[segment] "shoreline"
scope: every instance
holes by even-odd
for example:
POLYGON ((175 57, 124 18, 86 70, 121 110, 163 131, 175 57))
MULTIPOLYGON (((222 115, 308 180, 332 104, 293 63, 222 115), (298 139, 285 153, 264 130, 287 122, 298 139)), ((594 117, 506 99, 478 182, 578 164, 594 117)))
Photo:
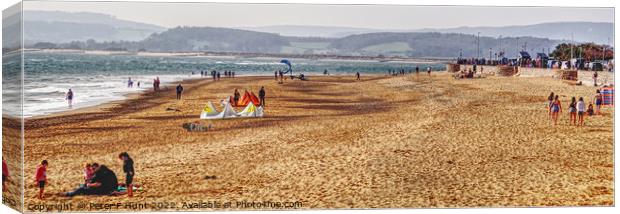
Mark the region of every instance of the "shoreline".
MULTIPOLYGON (((183 94, 189 93, 196 88, 226 80, 230 80, 247 79, 251 80, 260 79, 267 79, 272 80, 273 76, 263 75, 246 75, 233 78, 223 78, 219 81, 213 81, 211 77, 199 78, 190 78, 172 82, 161 86, 160 91, 156 92, 151 88, 141 91, 131 92, 123 96, 123 99, 104 102, 96 105, 78 108, 68 109, 63 111, 53 112, 48 114, 29 117, 24 117, 25 126, 29 128, 28 124, 37 123, 54 120, 71 120, 71 118, 80 118, 87 117, 93 120, 102 118, 102 116, 118 116, 138 112, 141 110, 159 105, 157 101, 162 101, 168 99, 173 99, 175 95, 174 86, 180 83, 184 88, 183 94)), ((326 77, 351 77, 351 75, 339 74, 331 74, 327 76, 322 75, 318 76, 308 75, 307 78, 326 77)), ((374 78, 381 77, 388 77, 384 74, 366 74, 365 77, 370 77, 374 78)), ((14 121, 16 118, 3 115, 3 117, 14 121)), ((290 80, 287 75, 284 79, 290 80)))

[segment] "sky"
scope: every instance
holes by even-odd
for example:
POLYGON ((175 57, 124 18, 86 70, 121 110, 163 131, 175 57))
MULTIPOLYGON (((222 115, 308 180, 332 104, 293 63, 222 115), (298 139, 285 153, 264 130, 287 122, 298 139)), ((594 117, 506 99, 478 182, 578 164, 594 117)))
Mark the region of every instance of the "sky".
POLYGON ((281 25, 304 25, 370 28, 379 29, 410 29, 433 28, 448 28, 466 26, 502 26, 535 24, 547 22, 574 21, 605 22, 614 22, 614 8, 542 7, 507 7, 441 6, 375 5, 327 5, 305 4, 245 4, 223 3, 160 3, 138 2, 66 2, 44 1, 24 1, 24 10, 37 10, 79 12, 91 12, 109 14, 121 19, 159 25, 164 27, 189 26, 234 27, 251 27, 281 25))

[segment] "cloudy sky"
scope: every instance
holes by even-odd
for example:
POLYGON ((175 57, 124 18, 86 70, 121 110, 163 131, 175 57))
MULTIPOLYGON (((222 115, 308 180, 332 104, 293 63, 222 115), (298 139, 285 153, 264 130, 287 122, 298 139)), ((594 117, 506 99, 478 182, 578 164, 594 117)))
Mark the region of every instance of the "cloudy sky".
POLYGON ((461 6, 406 6, 384 5, 324 5, 302 4, 242 4, 220 3, 156 3, 134 2, 65 2, 43 1, 24 1, 24 10, 44 10, 78 12, 92 12, 110 14, 122 19, 154 24, 166 27, 185 26, 244 27, 279 25, 301 25, 340 26, 381 29, 399 29, 444 28, 467 26, 497 26, 534 24, 546 22, 573 21, 613 22, 614 12, 612 8, 540 7, 483 7, 461 6))

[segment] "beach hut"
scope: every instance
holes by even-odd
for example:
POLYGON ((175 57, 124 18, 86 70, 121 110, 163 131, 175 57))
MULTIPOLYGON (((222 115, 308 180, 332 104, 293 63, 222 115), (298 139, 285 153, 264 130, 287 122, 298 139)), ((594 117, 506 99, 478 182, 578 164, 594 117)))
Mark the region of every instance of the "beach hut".
POLYGON ((447 71, 450 72, 459 72, 460 70, 460 65, 455 63, 451 63, 447 64, 447 71))
POLYGON ((556 70, 556 78, 558 78, 564 80, 571 80, 575 81, 578 80, 578 74, 577 70, 556 70))
POLYGON ((614 87, 604 87, 601 89, 601 93, 603 102, 603 106, 613 106, 614 100, 614 87))
POLYGON ((518 68, 515 66, 498 66, 497 69, 497 73, 495 73, 499 76, 513 76, 518 72, 518 68))

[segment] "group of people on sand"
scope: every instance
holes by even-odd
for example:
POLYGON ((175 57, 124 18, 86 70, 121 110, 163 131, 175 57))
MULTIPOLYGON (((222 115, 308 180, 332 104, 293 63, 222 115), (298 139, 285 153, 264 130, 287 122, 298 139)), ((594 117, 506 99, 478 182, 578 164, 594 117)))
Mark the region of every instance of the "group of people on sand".
MULTIPOLYGON (((135 175, 133 159, 129 155, 127 152, 121 152, 118 157, 123 163, 123 171, 125 174, 125 183, 123 184, 119 184, 118 179, 115 173, 110 168, 105 165, 101 165, 97 163, 90 163, 86 164, 83 174, 84 183, 80 184, 79 187, 72 191, 61 193, 58 195, 62 196, 71 197, 79 195, 98 195, 102 196, 107 195, 118 195, 123 193, 118 191, 119 185, 125 185, 128 197, 133 197, 133 179, 135 175)), ((44 195, 45 187, 48 183, 48 175, 47 171, 49 164, 47 160, 43 160, 37 168, 35 175, 35 182, 39 189, 37 197, 42 200, 45 198, 44 195)))
MULTIPOLYGON (((407 74, 406 70, 404 69, 397 70, 395 69, 388 69, 387 74, 393 76, 403 75, 407 74)), ((415 70, 415 74, 418 75, 419 75, 420 71, 420 67, 418 66, 417 65, 414 69, 410 69, 407 73, 412 74, 415 70)), ((430 76, 432 71, 432 67, 431 66, 427 66, 426 70, 428 75, 430 76)))
MULTIPOLYGON (((261 86, 260 91, 259 89, 258 95, 259 101, 261 106, 265 107, 265 103, 266 93, 264 86, 261 86)), ((238 103, 241 98, 241 95, 238 89, 235 88, 233 95, 233 100, 235 105, 238 103)))
MULTIPOLYGON (((602 97, 601 91, 597 89, 596 94, 593 99, 595 104, 590 101, 587 107, 583 97, 575 98, 577 97, 572 97, 568 108, 569 114, 569 124, 571 125, 584 126, 584 118, 587 114, 587 116, 601 115, 602 97)), ((558 95, 553 92, 552 91, 548 98, 548 110, 550 121, 556 126, 559 116, 562 111, 562 105, 558 95)))
MULTIPOLYGON (((212 76, 213 80, 216 81, 221 79, 221 75, 220 71, 212 70, 210 73, 210 76, 212 76)), ((224 77, 234 78, 236 74, 235 71, 225 70, 224 73, 224 77)), ((201 77, 204 77, 209 75, 207 72, 208 71, 201 71, 201 77)))

